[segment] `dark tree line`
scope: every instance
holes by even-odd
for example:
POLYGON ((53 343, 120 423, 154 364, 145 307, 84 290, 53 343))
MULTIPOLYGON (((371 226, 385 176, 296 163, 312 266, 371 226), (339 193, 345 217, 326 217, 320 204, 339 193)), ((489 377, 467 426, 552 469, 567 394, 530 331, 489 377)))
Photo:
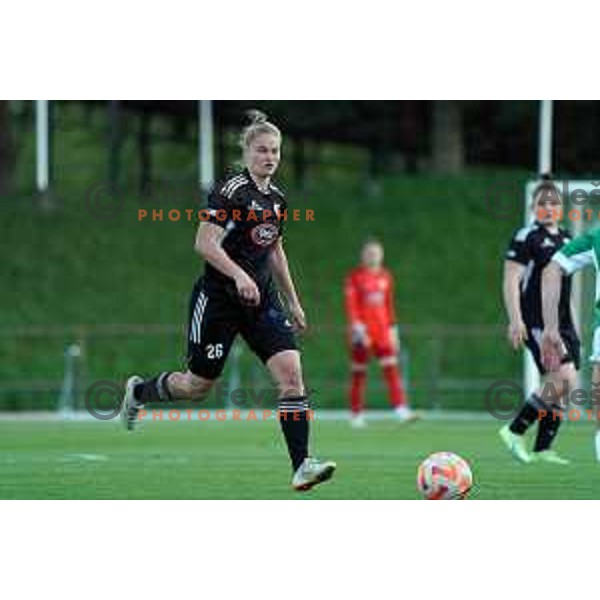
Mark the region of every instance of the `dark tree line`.
MULTIPOLYGON (((215 101, 214 108, 217 164, 223 163, 226 152, 224 141, 226 131, 239 130, 244 121, 244 112, 251 108, 263 109, 294 143, 293 164, 300 178, 314 156, 308 156, 305 144, 333 143, 360 146, 370 152, 370 171, 373 176, 385 171, 456 173, 471 165, 519 167, 532 171, 536 169, 538 101, 280 101, 246 100, 242 101, 215 101)), ((92 101, 79 104, 85 113, 103 113, 106 125, 107 171, 112 179, 119 176, 119 150, 126 136, 135 136, 143 180, 152 178, 150 145, 160 141, 153 138, 151 123, 158 115, 172 123, 172 138, 185 143, 193 143, 197 126, 197 103, 190 101, 92 101)), ((557 172, 563 174, 600 175, 600 156, 597 139, 600 134, 600 101, 557 101, 555 105, 555 132, 554 155, 557 172)), ((20 103, 20 118, 16 117, 9 102, 0 100, 0 195, 9 194, 13 184, 19 144, 22 136, 33 135, 33 108, 31 103, 20 103)))

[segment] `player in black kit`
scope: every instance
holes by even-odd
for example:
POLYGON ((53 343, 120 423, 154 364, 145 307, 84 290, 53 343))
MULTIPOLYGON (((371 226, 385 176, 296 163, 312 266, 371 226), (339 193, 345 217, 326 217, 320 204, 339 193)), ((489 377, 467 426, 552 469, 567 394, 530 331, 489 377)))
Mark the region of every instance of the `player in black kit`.
POLYGON ((559 309, 560 321, 560 333, 564 344, 561 368, 555 372, 547 372, 542 363, 541 350, 541 340, 543 328, 541 284, 542 272, 553 256, 570 238, 569 233, 557 225, 562 206, 561 194, 550 180, 541 182, 534 191, 532 205, 536 218, 532 225, 518 230, 514 235, 505 256, 504 281, 503 287, 505 307, 509 318, 508 339, 515 350, 524 343, 532 355, 543 378, 542 386, 529 397, 511 424, 500 429, 500 436, 515 458, 526 463, 534 461, 565 464, 569 462, 550 449, 561 423, 559 412, 561 401, 576 386, 576 373, 580 364, 580 341, 574 326, 570 305, 571 276, 563 276, 559 309), (537 420, 538 430, 532 454, 525 449, 524 433, 537 420))
POLYGON ((293 469, 292 487, 302 492, 332 477, 336 463, 319 461, 309 456, 309 404, 303 381, 300 356, 295 340, 294 329, 303 330, 306 326, 305 316, 294 287, 282 241, 282 230, 287 208, 285 197, 271 180, 280 162, 281 133, 261 112, 253 111, 251 124, 244 129, 241 141, 246 169, 216 185, 209 197, 206 219, 200 224, 194 249, 206 260, 205 273, 195 284, 191 298, 188 331, 188 369, 184 372, 164 372, 146 381, 137 376, 129 377, 121 415, 128 429, 133 429, 145 401, 160 402, 178 399, 204 399, 222 371, 234 339, 240 334, 251 349, 267 367, 278 387, 278 416, 287 445, 293 469), (281 304, 273 279, 286 300, 286 308, 281 304))

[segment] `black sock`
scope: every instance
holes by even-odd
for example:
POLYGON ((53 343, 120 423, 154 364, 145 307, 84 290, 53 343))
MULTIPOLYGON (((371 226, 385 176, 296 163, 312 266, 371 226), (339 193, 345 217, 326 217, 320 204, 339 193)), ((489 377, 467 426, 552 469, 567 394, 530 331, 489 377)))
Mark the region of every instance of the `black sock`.
POLYGON ((133 394, 137 401, 143 404, 150 402, 165 402, 173 399, 167 386, 167 379, 171 372, 164 372, 159 375, 134 386, 133 394))
POLYGON ((519 435, 523 435, 536 419, 538 419, 539 411, 543 410, 547 410, 547 406, 543 402, 538 395, 534 393, 527 400, 512 422, 509 428, 512 432, 519 435))
POLYGON ((308 455, 309 423, 311 413, 309 411, 307 396, 297 396, 295 397, 288 397, 279 399, 279 418, 291 461, 293 470, 296 471, 308 455))
POLYGON ((549 449, 553 442, 559 430, 562 420, 560 416, 559 410, 549 408, 547 413, 539 422, 537 434, 534 447, 534 452, 540 452, 549 449))

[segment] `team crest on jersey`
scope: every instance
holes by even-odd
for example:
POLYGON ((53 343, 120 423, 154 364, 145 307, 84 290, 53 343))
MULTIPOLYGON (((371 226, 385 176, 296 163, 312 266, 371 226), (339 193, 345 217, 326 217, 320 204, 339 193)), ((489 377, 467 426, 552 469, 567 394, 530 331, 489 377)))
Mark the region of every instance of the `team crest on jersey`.
POLYGON ((265 247, 273 244, 277 239, 279 231, 278 226, 272 223, 263 223, 251 229, 250 235, 252 240, 256 245, 265 247))

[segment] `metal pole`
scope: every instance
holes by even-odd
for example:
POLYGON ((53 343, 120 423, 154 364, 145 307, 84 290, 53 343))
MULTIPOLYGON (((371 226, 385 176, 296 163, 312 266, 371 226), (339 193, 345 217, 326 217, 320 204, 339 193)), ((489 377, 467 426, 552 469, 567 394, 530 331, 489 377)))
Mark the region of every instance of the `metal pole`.
POLYGON ((76 361, 81 357, 81 347, 76 343, 68 346, 64 353, 65 361, 63 385, 58 405, 60 414, 63 419, 71 419, 75 411, 76 392, 77 384, 76 380, 77 376, 77 370, 76 361))
POLYGON ((208 100, 202 100, 198 102, 199 120, 199 154, 198 158, 199 170, 199 181, 202 192, 207 192, 213 184, 214 180, 214 156, 213 133, 213 120, 212 101, 208 100))
POLYGON ((50 156, 49 146, 50 142, 49 137, 49 101, 45 100, 36 100, 35 105, 36 139, 36 185, 38 192, 44 194, 48 191, 49 185, 49 175, 50 169, 49 164, 50 156))
POLYGON ((542 100, 540 103, 539 126, 538 166, 538 175, 549 174, 552 172, 552 141, 553 135, 553 100, 542 100))

